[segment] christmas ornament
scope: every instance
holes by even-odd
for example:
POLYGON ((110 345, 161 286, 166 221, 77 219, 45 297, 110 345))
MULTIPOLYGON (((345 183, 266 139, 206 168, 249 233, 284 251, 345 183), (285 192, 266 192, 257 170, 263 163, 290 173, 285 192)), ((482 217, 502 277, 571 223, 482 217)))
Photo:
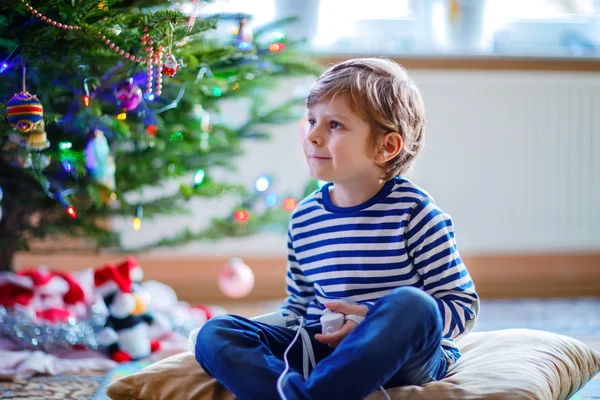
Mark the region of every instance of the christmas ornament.
POLYGON ((119 85, 117 87, 114 93, 117 100, 117 106, 121 108, 129 111, 134 109, 141 103, 142 99, 142 90, 134 83, 133 78, 129 78, 119 85))
POLYGON ((84 151, 85 155, 86 166, 92 178, 112 190, 115 188, 115 165, 113 157, 110 153, 110 150, 107 139, 102 131, 98 129, 94 129, 88 136, 88 142, 84 151))
MULTIPOLYGON (((94 282, 96 290, 102 297, 109 312, 105 325, 98 338, 100 344, 107 346, 110 356, 114 361, 123 362, 145 358, 152 352, 159 350, 161 345, 159 341, 151 340, 149 334, 149 325, 156 323, 161 324, 161 320, 156 318, 147 311, 150 299, 148 294, 139 283, 141 276, 141 269, 137 264, 131 257, 119 266, 109 265, 96 269, 94 273, 94 282)), ((163 322, 165 330, 170 330, 167 321, 163 322)))
POLYGON ((38 125, 30 132, 28 137, 27 142, 29 149, 37 151, 43 150, 49 147, 50 143, 47 139, 47 136, 45 130, 45 124, 42 119, 38 125))
POLYGON ((6 115, 9 122, 15 129, 21 132, 28 132, 34 129, 42 119, 43 115, 43 108, 37 97, 24 90, 24 91, 14 95, 8 103, 7 111, 6 115))
POLYGON ((239 20, 239 25, 236 37, 239 43, 247 43, 251 45, 253 39, 253 35, 252 28, 250 24, 250 17, 241 17, 239 20))
POLYGON ((42 121, 43 115, 43 108, 40 102, 36 96, 29 93, 26 88, 26 67, 23 65, 22 90, 20 93, 14 95, 8 103, 6 115, 9 123, 19 132, 28 132, 36 128, 37 125, 42 121))
POLYGON ((161 73, 166 76, 171 77, 173 77, 176 73, 179 68, 183 65, 183 61, 181 60, 177 61, 175 57, 171 54, 169 53, 165 56, 165 60, 162 66, 161 73))
POLYGON ((227 296, 233 298, 240 298, 246 296, 252 291, 254 284, 254 275, 250 267, 243 262, 241 258, 232 258, 224 267, 218 277, 218 285, 221 291, 227 296))

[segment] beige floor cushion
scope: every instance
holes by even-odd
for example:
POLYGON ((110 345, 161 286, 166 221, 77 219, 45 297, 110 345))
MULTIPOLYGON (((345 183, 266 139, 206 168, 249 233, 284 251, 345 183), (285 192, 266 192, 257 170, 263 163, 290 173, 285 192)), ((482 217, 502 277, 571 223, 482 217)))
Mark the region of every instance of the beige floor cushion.
MULTIPOLYGON (((568 398, 578 390, 600 370, 600 355, 581 342, 569 337, 542 331, 519 329, 511 329, 481 333, 471 333, 458 342, 464 356, 451 369, 442 381, 429 383, 423 387, 412 386, 389 389, 388 393, 392 399, 436 400, 511 399, 551 400, 568 398)), ((201 369, 190 352, 185 352, 174 356, 152 365, 137 373, 122 378, 110 384, 105 391, 114 400, 130 399, 227 400, 236 398, 201 369)), ((385 398, 379 393, 375 393, 367 399, 373 400, 385 398)))

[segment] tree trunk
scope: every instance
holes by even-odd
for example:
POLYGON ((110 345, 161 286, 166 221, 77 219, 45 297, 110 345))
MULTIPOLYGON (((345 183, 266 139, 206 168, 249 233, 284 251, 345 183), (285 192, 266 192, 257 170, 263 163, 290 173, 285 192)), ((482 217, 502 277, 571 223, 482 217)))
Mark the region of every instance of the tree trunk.
POLYGON ((17 246, 4 245, 0 250, 0 272, 9 271, 14 271, 14 256, 17 251, 17 246))

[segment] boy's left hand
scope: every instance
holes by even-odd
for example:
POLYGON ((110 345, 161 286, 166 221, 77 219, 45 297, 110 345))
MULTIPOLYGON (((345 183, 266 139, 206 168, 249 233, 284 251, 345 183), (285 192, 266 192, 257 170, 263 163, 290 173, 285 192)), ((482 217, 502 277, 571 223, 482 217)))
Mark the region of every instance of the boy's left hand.
MULTIPOLYGON (((357 326, 356 322, 349 320, 348 319, 340 329, 332 334, 316 334, 315 339, 322 343, 326 344, 333 348, 337 347, 342 340, 357 326)), ((368 307, 364 305, 340 303, 341 302, 333 302, 324 304, 328 309, 347 315, 356 315, 365 317, 368 311, 368 307)))

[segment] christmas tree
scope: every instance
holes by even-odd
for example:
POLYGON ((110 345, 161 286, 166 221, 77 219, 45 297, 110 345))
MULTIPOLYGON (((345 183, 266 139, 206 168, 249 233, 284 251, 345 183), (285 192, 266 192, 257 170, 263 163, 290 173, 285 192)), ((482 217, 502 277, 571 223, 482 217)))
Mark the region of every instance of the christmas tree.
POLYGON ((214 219, 208 228, 197 232, 187 230, 149 246, 176 245, 187 241, 253 234, 263 227, 287 221, 293 200, 284 207, 269 207, 249 218, 247 210, 258 197, 244 186, 221 183, 211 177, 211 168, 230 167, 232 158, 241 154, 244 139, 265 139, 264 126, 298 117, 300 98, 272 109, 265 109, 263 100, 280 76, 315 74, 318 69, 281 30, 286 20, 260 27, 251 27, 251 16, 242 14, 201 16, 202 1, 193 0, 194 12, 184 14, 172 3, 157 1, 74 0, 70 1, 0 0, 0 110, 5 117, 0 123, 0 270, 10 270, 15 252, 30 250, 32 243, 53 238, 55 249, 67 243, 78 247, 120 249, 119 233, 111 230, 110 217, 125 216, 132 219, 134 228, 139 229, 142 218, 186 212, 186 200, 196 196, 214 197, 235 193, 241 204, 228 218, 214 219), (242 127, 227 126, 225 115, 215 122, 221 100, 234 97, 252 98, 251 117, 242 127), (148 200, 127 195, 174 180, 180 182, 179 191, 148 200), (236 24, 237 28, 228 38, 217 34, 215 28, 224 22, 236 24), (64 241, 67 235, 77 240, 64 241))

